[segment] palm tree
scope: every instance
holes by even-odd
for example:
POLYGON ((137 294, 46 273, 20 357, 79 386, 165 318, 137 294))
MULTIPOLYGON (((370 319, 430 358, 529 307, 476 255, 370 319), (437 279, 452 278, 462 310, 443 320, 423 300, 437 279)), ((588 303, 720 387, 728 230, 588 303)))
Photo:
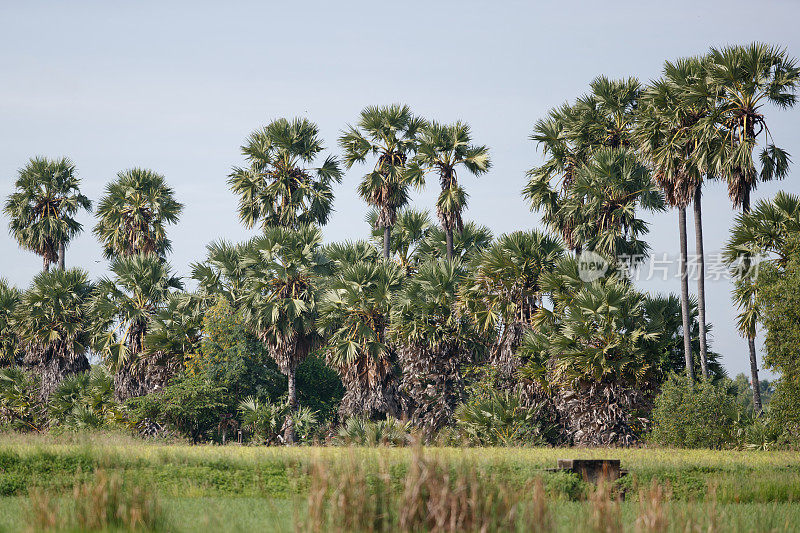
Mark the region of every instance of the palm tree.
POLYGON ((282 117, 251 134, 242 148, 242 152, 249 164, 246 168, 234 167, 228 181, 231 188, 239 197, 239 215, 243 223, 250 229, 260 222, 264 229, 270 226, 280 226, 294 228, 309 224, 325 225, 332 210, 333 197, 332 183, 340 183, 342 175, 337 159, 329 154, 318 168, 310 167, 324 149, 317 125, 303 118, 296 118, 290 121, 282 117))
POLYGON ((183 288, 180 279, 172 275, 170 266, 157 255, 150 253, 119 257, 111 263, 112 278, 101 278, 92 302, 92 308, 99 320, 95 340, 95 348, 104 358, 109 367, 114 373, 115 390, 119 400, 139 396, 164 385, 163 376, 155 361, 145 349, 145 339, 149 331, 150 320, 167 303, 172 292, 183 288))
POLYGON ((90 366, 86 354, 89 348, 93 323, 93 318, 88 305, 94 288, 88 280, 88 274, 78 268, 40 273, 34 278, 30 287, 23 295, 13 318, 25 364, 34 368, 40 379, 40 396, 46 399, 66 376, 87 370, 90 366))
MULTIPOLYGON (((754 342, 758 322, 761 320, 761 311, 758 304, 756 277, 758 270, 756 261, 763 257, 776 263, 781 267, 785 266, 789 259, 798 253, 798 236, 800 236, 800 197, 780 192, 773 201, 760 201, 754 210, 740 214, 737 218, 723 255, 724 260, 732 267, 735 278, 734 299, 741 311, 737 318, 738 327, 741 333, 748 338, 750 349, 751 374, 755 380, 758 373, 754 342)), ((754 406, 758 412, 762 409, 759 386, 753 386, 754 406)))
POLYGON ((482 350, 479 337, 467 318, 456 311, 457 288, 465 276, 465 269, 457 262, 440 259, 423 263, 416 274, 407 281, 402 290, 396 293, 391 310, 391 333, 398 346, 398 354, 403 373, 401 387, 407 400, 404 411, 409 414, 412 422, 430 436, 447 424, 451 423, 455 409, 463 399, 464 385, 460 366, 482 350))
POLYGON ((564 251, 562 246, 556 239, 535 230, 525 232, 516 232, 502 236, 491 246, 475 258, 472 270, 460 289, 459 299, 462 310, 473 322, 477 330, 490 338, 497 334, 491 349, 490 361, 499 371, 502 378, 507 381, 515 379, 515 374, 521 364, 516 354, 525 330, 532 328, 534 315, 543 305, 542 276, 552 270, 564 251))
POLYGON ((645 399, 653 392, 658 381, 658 354, 652 347, 659 334, 645 319, 644 297, 635 291, 627 280, 612 275, 585 284, 576 278, 570 285, 578 289, 564 292, 562 280, 551 286, 556 277, 545 278, 544 288, 554 297, 557 313, 541 313, 547 316, 539 328, 526 338, 522 356, 527 351, 534 353, 534 359, 548 361, 549 382, 556 390, 556 406, 566 424, 569 435, 576 445, 629 445, 637 439, 636 422, 646 404, 645 399))
POLYGON ((17 363, 18 355, 18 337, 13 324, 13 318, 22 296, 21 292, 13 286, 8 283, 4 278, 0 278, 0 366, 13 366, 17 363))
MULTIPOLYGON (((406 208, 400 211, 397 215, 393 230, 394 236, 390 245, 390 252, 408 275, 414 272, 420 259, 420 249, 434 226, 427 211, 406 208)), ((383 240, 384 232, 377 225, 379 214, 377 210, 372 209, 368 213, 366 219, 372 229, 372 240, 379 244, 383 240)))
MULTIPOLYGON (((473 258, 491 245, 493 238, 491 230, 487 226, 479 225, 472 221, 466 221, 463 226, 461 232, 454 234, 452 245, 453 257, 465 264, 469 263, 473 258)), ((417 252, 418 257, 425 259, 438 258, 446 258, 447 252, 447 241, 445 232, 442 228, 434 227, 428 233, 425 239, 420 245, 417 252)))
POLYGON ((383 228, 384 234, 383 255, 387 260, 390 256, 391 229, 395 224, 398 210, 408 202, 408 190, 411 185, 421 186, 421 182, 416 180, 407 171, 408 158, 416 151, 418 132, 425 123, 421 118, 413 116, 409 106, 395 104, 390 106, 369 106, 362 111, 356 127, 351 126, 341 135, 339 142, 345 153, 344 163, 349 170, 357 162, 364 163, 371 154, 375 159, 373 170, 364 176, 358 188, 359 195, 370 205, 378 209, 378 217, 376 227, 383 228))
POLYGON ((327 339, 326 356, 328 364, 339 372, 345 387, 345 394, 339 407, 343 415, 360 415, 370 417, 387 416, 398 416, 401 410, 395 366, 396 354, 387 335, 390 318, 392 296, 400 287, 404 272, 394 263, 384 261, 360 261, 338 265, 320 304, 321 329, 327 339))
POLYGON ((3 211, 11 218, 10 231, 22 247, 30 250, 43 257, 43 269, 48 272, 51 264, 57 260, 61 269, 65 269, 65 249, 68 242, 82 230, 82 225, 73 218, 82 209, 91 210, 91 201, 79 191, 80 180, 75 175, 75 166, 68 158, 53 160, 37 157, 31 159, 25 167, 19 171, 15 185, 16 191, 9 196, 3 211))
POLYGON ((174 190, 166 184, 165 177, 147 169, 135 168, 118 173, 118 179, 106 186, 105 193, 98 206, 97 212, 98 222, 93 231, 102 243, 106 258, 112 259, 119 255, 155 254, 163 257, 171 248, 171 243, 166 235, 166 225, 176 223, 184 206, 174 199, 174 190))
POLYGON ((476 176, 487 172, 491 166, 488 147, 471 144, 471 131, 469 125, 459 121, 453 124, 447 125, 432 121, 422 128, 418 141, 417 152, 409 168, 409 174, 414 175, 414 182, 424 182, 424 174, 428 172, 436 172, 440 178, 441 191, 436 204, 438 217, 446 234, 448 260, 453 260, 453 231, 461 232, 463 228, 462 212, 466 207, 468 196, 458 182, 457 173, 459 167, 464 167, 476 176))
POLYGON ((321 277, 328 271, 329 260, 320 253, 321 231, 316 227, 304 226, 295 230, 284 228, 268 228, 263 236, 254 240, 245 261, 248 267, 244 313, 245 324, 256 334, 288 379, 288 401, 291 412, 286 422, 285 441, 290 444, 295 442, 294 415, 297 411, 296 375, 297 367, 313 351, 322 345, 322 339, 318 332, 318 297, 321 277))
POLYGON ((641 99, 640 116, 636 131, 641 156, 651 168, 656 182, 664 192, 667 203, 678 208, 680 249, 681 293, 686 371, 690 380, 694 379, 694 366, 689 335, 690 326, 688 276, 687 266, 688 256, 686 221, 686 206, 694 200, 696 250, 698 257, 698 284, 700 323, 700 357, 703 377, 708 378, 706 329, 701 197, 703 174, 709 172, 707 162, 708 146, 714 138, 703 139, 699 126, 710 113, 709 101, 713 101, 713 92, 709 90, 705 77, 706 68, 703 61, 694 57, 665 63, 664 76, 647 87, 641 99))
POLYGON ((560 235, 570 251, 580 252, 584 245, 574 233, 577 226, 586 221, 576 209, 564 210, 564 201, 573 197, 573 186, 578 169, 586 165, 597 148, 603 147, 627 150, 633 145, 633 130, 636 118, 637 104, 641 89, 638 81, 632 78, 625 80, 610 80, 601 76, 591 82, 591 93, 581 97, 572 105, 565 104, 550 111, 547 118, 537 121, 531 137, 543 151, 545 158, 544 164, 528 171, 529 180, 522 193, 530 201, 531 209, 542 213, 542 220, 549 229, 560 235))
MULTIPOLYGON (((708 79, 717 96, 716 112, 705 124, 705 130, 711 135, 719 135, 724 141, 714 160, 719 172, 727 181, 729 195, 735 208, 742 208, 743 213, 749 213, 751 192, 755 189, 759 178, 763 181, 784 178, 788 172, 789 154, 774 144, 762 111, 763 104, 770 103, 784 109, 794 106, 800 78, 800 70, 795 59, 788 56, 785 50, 761 43, 754 43, 747 46, 733 46, 711 49, 708 60, 708 79), (754 152, 762 137, 764 145, 760 155, 760 173, 756 168, 754 152)), ((750 356, 751 372, 754 394, 758 389, 758 367, 755 346, 755 327, 746 329, 750 356)), ((740 286, 737 291, 750 292, 746 287, 740 286)), ((739 293, 740 298, 747 297, 739 293)))
POLYGON ((192 278, 199 282, 199 293, 204 299, 213 298, 217 295, 223 295, 234 308, 238 309, 246 296, 246 288, 248 269, 248 263, 244 260, 252 248, 252 241, 241 244, 234 244, 223 240, 210 243, 207 247, 207 257, 205 261, 191 264, 192 278))
POLYGON ((165 383, 185 365, 184 357, 189 354, 196 354, 200 348, 205 307, 203 298, 195 294, 183 292, 170 293, 166 302, 149 317, 147 334, 144 338, 144 351, 154 356, 150 366, 156 369, 163 370, 163 375, 157 379, 158 383, 165 383))

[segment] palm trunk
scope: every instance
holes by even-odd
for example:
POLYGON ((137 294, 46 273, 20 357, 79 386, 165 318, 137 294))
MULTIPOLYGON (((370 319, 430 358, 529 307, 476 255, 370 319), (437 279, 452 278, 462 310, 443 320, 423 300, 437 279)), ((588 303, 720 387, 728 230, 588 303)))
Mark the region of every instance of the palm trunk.
POLYGON ((49 272, 50 268, 50 261, 46 255, 44 255, 43 258, 43 271, 45 272, 49 272))
POLYGON ((686 219, 686 211, 684 207, 680 207, 679 212, 680 258, 681 298, 682 320, 684 347, 686 370, 687 376, 690 382, 694 382, 694 373, 691 349, 689 310, 689 297, 687 267, 687 242, 686 219))
POLYGON ((756 413, 761 413, 762 409, 759 378, 755 343, 755 339, 748 336, 748 341, 750 357, 751 376, 753 392, 754 406, 756 413))
POLYGON ((383 248, 383 252, 384 258, 388 260, 390 257, 390 251, 391 231, 391 227, 387 226, 384 229, 383 248))
POLYGON ((295 436, 294 419, 297 408, 296 383, 296 372, 294 367, 287 372, 288 382, 288 391, 289 413, 285 424, 284 437, 285 444, 290 445, 295 443, 295 436))
POLYGON ((452 261, 453 257, 453 228, 445 228, 446 236, 446 241, 447 259, 452 261))
MULTIPOLYGON (((752 383, 754 407, 756 413, 761 413, 762 407, 758 370, 757 355, 755 345, 755 328, 748 336, 748 342, 752 383)), ((750 209, 750 193, 748 189, 745 195, 743 202, 742 209, 743 213, 749 213, 750 209)))
POLYGON ((705 299, 705 266, 703 237, 701 185, 696 188, 694 199, 694 219, 695 223, 697 263, 698 305, 699 338, 702 375, 703 379, 708 379, 707 344, 707 333, 705 299))
POLYGON ((58 256, 58 265, 60 270, 65 270, 65 244, 63 240, 59 243, 58 256))

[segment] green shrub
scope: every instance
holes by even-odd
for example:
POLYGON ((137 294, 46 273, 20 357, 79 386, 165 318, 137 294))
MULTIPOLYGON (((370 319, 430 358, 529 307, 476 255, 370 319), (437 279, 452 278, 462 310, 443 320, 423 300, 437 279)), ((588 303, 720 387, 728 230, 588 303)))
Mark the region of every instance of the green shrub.
POLYGON ((531 407, 524 406, 519 395, 508 391, 503 392, 489 390, 458 406, 455 413, 456 423, 464 438, 474 445, 518 445, 522 444, 543 445, 555 437, 556 428, 543 416, 543 408, 539 405, 531 407))
POLYGON ((44 407, 39 399, 39 381, 36 375, 19 367, 11 367, 0 370, 0 426, 5 426, 18 431, 39 431, 45 426, 44 407))
POLYGON ((51 395, 48 406, 48 417, 51 424, 56 424, 68 429, 94 429, 113 426, 124 421, 124 417, 119 405, 114 399, 113 380, 108 371, 102 366, 96 365, 89 371, 69 376, 62 381, 51 395))
MULTIPOLYGON (((254 440, 261 443, 274 444, 282 442, 282 434, 286 420, 290 412, 289 404, 285 401, 278 403, 274 403, 267 401, 261 401, 253 397, 248 397, 238 406, 241 414, 242 428, 248 431, 254 440)), ((300 441, 307 440, 309 436, 317 426, 317 420, 316 413, 307 407, 301 406, 293 416, 294 429, 297 437, 300 441)))
POLYGON ((685 376, 671 375, 663 385, 660 393, 656 398, 652 418, 652 428, 651 439, 656 443, 667 446, 693 448, 722 448, 734 445, 736 441, 734 427, 739 416, 735 396, 729 393, 730 383, 728 379, 718 383, 704 382, 690 384, 685 376))
POLYGON ((411 424, 402 422, 392 417, 388 417, 384 420, 373 421, 361 416, 354 416, 347 419, 340 428, 335 441, 340 444, 364 446, 401 446, 411 443, 411 424))

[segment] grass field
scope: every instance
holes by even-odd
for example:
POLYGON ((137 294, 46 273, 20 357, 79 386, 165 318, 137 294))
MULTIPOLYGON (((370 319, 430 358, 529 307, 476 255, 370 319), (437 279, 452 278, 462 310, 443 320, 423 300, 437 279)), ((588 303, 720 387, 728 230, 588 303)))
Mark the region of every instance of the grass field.
MULTIPOLYGON (((0 531, 18 531, 31 525, 33 495, 46 493, 57 509, 72 503, 73 486, 91 482, 99 470, 129 486, 144 487, 157 497, 164 518, 158 528, 177 531, 219 530, 224 531, 294 531, 296 521, 305 519, 314 467, 321 465, 338 475, 347 476, 353 470, 384 475, 387 488, 401 492, 416 450, 408 448, 357 448, 198 446, 147 443, 114 434, 43 436, 9 434, 0 437, 0 531)), ((635 449, 465 448, 426 448, 423 457, 453 471, 474 472, 487 483, 503 483, 521 495, 530 490, 532 480, 540 479, 557 531, 584 530, 598 506, 591 503, 593 487, 572 475, 548 472, 558 458, 618 458, 630 473, 614 486, 614 494, 625 499, 609 512, 619 513, 626 530, 633 531, 646 503, 643 493, 655 481, 669 492, 657 506, 669 528, 643 530, 686 530, 677 523, 695 520, 698 530, 737 531, 791 531, 800 529, 800 488, 800 454, 792 452, 635 449)))

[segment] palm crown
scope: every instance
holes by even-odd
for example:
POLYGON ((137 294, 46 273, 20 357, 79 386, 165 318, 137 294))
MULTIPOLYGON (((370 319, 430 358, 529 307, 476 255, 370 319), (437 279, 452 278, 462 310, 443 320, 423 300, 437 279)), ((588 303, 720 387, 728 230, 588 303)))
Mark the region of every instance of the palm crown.
POLYGON ((103 244, 105 256, 110 259, 118 255, 133 255, 138 253, 164 255, 171 249, 171 244, 166 235, 166 225, 176 223, 184 206, 174 199, 174 190, 166 184, 165 177, 150 170, 137 168, 119 172, 117 180, 106 186, 105 193, 98 206, 97 212, 98 222, 93 231, 103 244))
POLYGON ((317 125, 303 118, 296 118, 290 121, 282 118, 272 122, 262 129, 254 132, 249 137, 241 150, 250 167, 235 167, 230 175, 228 182, 231 188, 239 197, 239 213, 241 221, 249 228, 260 222, 262 227, 281 226, 296 228, 306 224, 325 224, 332 209, 333 198, 332 185, 341 181, 342 174, 337 159, 330 155, 316 168, 309 167, 324 149, 317 125))
POLYGON ((28 164, 21 170, 15 183, 16 191, 9 196, 3 211, 11 218, 10 231, 22 247, 26 248, 43 257, 45 271, 59 258, 59 245, 67 244, 83 227, 74 217, 82 209, 90 210, 91 201, 79 191, 80 180, 75 175, 75 166, 68 158, 53 160, 38 157, 30 160, 28 164))

